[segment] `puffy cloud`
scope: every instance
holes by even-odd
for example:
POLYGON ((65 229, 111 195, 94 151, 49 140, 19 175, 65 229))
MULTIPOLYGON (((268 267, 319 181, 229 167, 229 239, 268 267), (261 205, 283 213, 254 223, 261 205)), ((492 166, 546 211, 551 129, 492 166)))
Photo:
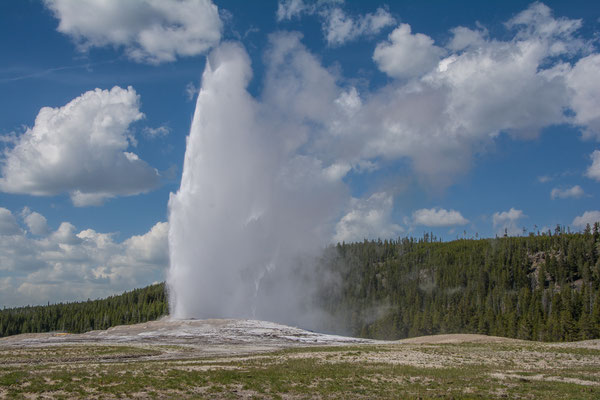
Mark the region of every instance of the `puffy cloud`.
POLYGON ((142 131, 145 136, 152 139, 153 138, 164 137, 170 134, 170 130, 167 126, 163 125, 156 128, 146 127, 142 131))
POLYGON ((154 264, 166 265, 168 261, 168 243, 165 239, 168 234, 168 223, 164 222, 160 222, 152 227, 150 231, 143 235, 139 235, 133 236, 125 241, 124 244, 127 256, 135 260, 147 262, 154 264))
POLYGON ((16 219, 10 210, 0 207, 0 235, 13 235, 21 233, 21 230, 18 225, 16 219))
MULTIPOLYGON (((9 236, 0 236, 0 269, 6 276, 0 284, 4 289, 0 290, 0 306, 13 306, 51 302, 82 300, 106 296, 135 287, 140 287, 164 279, 163 273, 168 263, 167 235, 168 231, 167 223, 159 222, 146 234, 135 236, 121 242, 115 242, 114 234, 100 233, 90 229, 78 232, 74 225, 64 221, 57 230, 52 232, 48 230, 33 237, 22 231, 13 229, 13 234, 9 236)), ((28 224, 27 217, 36 214, 45 219, 42 215, 30 211, 24 215, 24 222, 28 224)), ((10 212, 5 209, 0 209, 0 221, 10 212)))
MULTIPOLYGON (((327 124, 331 118, 331 109, 338 95, 339 89, 336 84, 336 77, 323 67, 315 56, 308 52, 305 47, 301 44, 299 35, 282 33, 270 36, 271 46, 265 58, 268 66, 265 81, 264 97, 266 103, 273 107, 275 112, 285 118, 301 124, 305 121, 317 122, 321 124, 327 124)), ((312 130, 305 128, 305 133, 298 140, 305 140, 304 136, 312 130)))
POLYGON ((459 26, 450 30, 453 35, 451 40, 446 47, 450 50, 455 51, 460 51, 470 47, 479 47, 486 44, 485 43, 488 32, 485 30, 472 30, 468 28, 459 26))
POLYGON ((321 11, 325 8, 344 3, 344 0, 319 0, 307 2, 303 0, 279 0, 278 7, 276 14, 276 18, 278 22, 300 17, 303 14, 311 15, 321 11))
MULTIPOLYGON (((451 184, 454 178, 470 168, 473 153, 484 151, 502 131, 518 139, 534 139, 545 126, 562 123, 592 124, 592 117, 581 118, 577 122, 565 112, 572 107, 580 116, 584 107, 576 104, 577 93, 583 93, 583 89, 574 90, 571 76, 583 76, 573 73, 571 67, 555 57, 562 54, 576 58, 578 53, 589 51, 586 43, 575 37, 578 22, 565 19, 553 19, 550 13, 542 13, 543 21, 533 18, 540 13, 526 9, 523 16, 518 15, 508 26, 515 31, 514 38, 505 41, 490 39, 484 30, 467 32, 466 28, 453 30, 454 38, 448 50, 454 51, 440 61, 443 52, 429 37, 411 34, 409 25, 402 25, 390 35, 390 39, 379 44, 374 53, 374 58, 384 72, 397 79, 376 92, 363 94, 361 104, 350 118, 340 119, 331 125, 344 141, 331 146, 332 150, 344 151, 347 158, 372 159, 379 157, 386 159, 409 158, 416 173, 434 187, 439 188, 451 184), (405 50, 416 46, 414 51, 405 50)), ((581 95, 581 102, 592 113, 600 109, 600 100, 581 95)), ((592 71, 600 72, 595 64, 582 59, 581 63, 592 71)))
MULTIPOLYGON (((593 82, 588 94, 584 81, 591 81, 595 71, 600 72, 589 44, 577 36, 581 21, 554 17, 550 9, 540 3, 535 3, 506 23, 508 39, 491 38, 485 27, 479 26, 474 30, 460 26, 451 30, 452 38, 444 50, 424 34, 412 33, 409 25, 402 24, 384 41, 378 44, 373 55, 380 68, 392 77, 388 84, 373 92, 340 85, 344 80, 326 67, 300 43, 300 36, 291 34, 273 35, 267 61, 266 88, 263 99, 282 114, 282 129, 328 165, 347 166, 337 172, 357 171, 356 166, 368 163, 376 167, 402 158, 416 174, 418 180, 437 191, 442 190, 471 168, 473 154, 485 152, 502 132, 516 139, 526 140, 537 137, 543 128, 556 124, 569 123, 579 125, 587 132, 594 124, 594 113, 600 109, 600 101, 594 98, 593 82), (575 66, 564 62, 567 57, 575 66)), ((330 11, 336 7, 312 4, 301 13, 330 11)))
POLYGON ((510 210, 502 212, 497 212, 493 214, 493 224, 494 228, 498 234, 503 234, 505 233, 512 236, 517 235, 522 231, 518 225, 518 221, 523 218, 526 217, 521 210, 519 210, 512 208, 510 210))
POLYGON ((440 208, 434 208, 430 209, 420 209, 414 212, 412 216, 413 218, 413 223, 417 225, 422 225, 430 227, 443 227, 461 225, 466 225, 469 221, 462 216, 460 212, 453 210, 447 210, 440 208))
POLYGON ((437 66, 445 51, 434 45, 434 41, 429 37, 420 33, 412 34, 410 25, 406 24, 402 24, 388 36, 388 41, 379 43, 376 48, 373 55, 373 59, 377 64, 380 70, 392 77, 402 79, 417 77, 425 74, 437 66))
POLYGON ((577 51, 580 47, 585 45, 581 40, 573 38, 573 34, 583 25, 581 19, 555 18, 550 8, 541 2, 535 2, 504 24, 511 29, 518 28, 518 36, 527 38, 534 37, 541 39, 559 39, 552 45, 551 52, 560 54, 566 51, 577 51))
POLYGON ((25 223, 29 229, 29 231, 35 235, 44 235, 48 233, 48 227, 46 218, 42 215, 36 212, 31 210, 27 207, 22 210, 21 214, 25 223))
POLYGON ((133 88, 114 87, 110 90, 96 89, 85 93, 60 108, 43 107, 37 115, 34 126, 21 135, 13 147, 5 151, 1 167, 0 190, 11 193, 19 193, 44 196, 68 192, 76 206, 97 205, 108 198, 121 195, 133 195, 148 191, 156 187, 160 181, 157 171, 133 153, 125 151, 135 139, 128 131, 129 125, 144 117, 139 110, 139 97, 133 88))
POLYGON ((575 217, 572 223, 575 227, 584 228, 588 224, 592 227, 596 222, 600 222, 600 211, 586 211, 580 216, 575 217))
POLYGON ((192 82, 188 82, 188 83, 185 88, 185 93, 189 101, 193 100, 198 93, 199 92, 199 88, 192 82))
MULTIPOLYGON (((438 190, 452 184, 455 178, 471 168, 473 154, 485 151, 500 133, 505 132, 517 139, 531 139, 537 137, 543 128, 556 124, 573 123, 588 131, 594 127, 595 114, 600 108, 600 100, 594 97, 595 87, 584 83, 600 72, 594 54, 586 56, 594 48, 576 35, 582 21, 554 17, 550 9, 541 3, 534 3, 505 24, 512 36, 505 40, 491 39, 485 27, 479 26, 476 31, 461 26, 451 30, 453 37, 445 49, 438 46, 426 35, 412 33, 409 25, 401 24, 390 34, 389 38, 376 46, 373 56, 380 69, 393 77, 389 84, 374 92, 359 93, 356 88, 338 86, 343 80, 325 67, 301 45, 298 35, 274 35, 268 61, 266 101, 296 123, 292 130, 299 142, 307 142, 310 150, 328 164, 352 166, 377 161, 377 166, 390 160, 406 159, 421 181, 438 190), (573 67, 563 60, 566 56, 575 63, 573 67)), ((331 12, 335 7, 314 4, 307 8, 293 8, 303 13, 331 12)))
POLYGON ((600 54, 593 54, 579 60, 567 75, 567 83, 572 92, 571 108, 576 112, 574 122, 579 125, 585 127, 584 134, 587 137, 595 137, 596 140, 600 140, 600 83, 597 78, 600 71, 600 54))
POLYGON ((324 13, 323 28, 327 42, 331 46, 338 46, 364 35, 374 35, 380 32, 384 28, 395 24, 395 19, 390 15, 388 11, 382 8, 378 8, 375 13, 368 13, 357 18, 353 18, 349 16, 340 8, 335 8, 324 13))
POLYGON ((219 42, 221 37, 222 25, 217 7, 209 0, 131 0, 124 2, 117 0, 45 0, 46 5, 60 21, 57 30, 71 37, 84 52, 92 47, 112 46, 124 49, 128 57, 138 62, 157 63, 173 61, 178 57, 202 54, 219 42))
POLYGON ((276 13, 276 17, 278 21, 289 19, 300 16, 301 14, 309 9, 309 6, 302 0, 283 0, 278 3, 278 8, 276 13))
POLYGON ((557 199, 557 198, 561 199, 570 198, 579 198, 585 195, 584 190, 578 185, 573 186, 573 187, 565 189, 553 188, 550 195, 551 199, 557 199))
POLYGON ((68 222, 62 222, 57 230, 51 233, 50 238, 52 241, 61 244, 75 245, 81 243, 81 238, 75 234, 75 230, 76 230, 75 226, 68 222))
POLYGON ((588 168, 585 175, 600 182, 600 152, 599 150, 595 150, 591 155, 592 163, 588 168))
POLYGON ((285 0, 279 2, 276 16, 278 21, 288 20, 299 17, 303 14, 312 15, 316 14, 321 18, 323 34, 329 46, 339 46, 365 35, 374 35, 379 33, 383 29, 396 23, 395 19, 392 16, 386 9, 380 7, 373 13, 369 13, 355 17, 347 15, 343 9, 335 6, 343 2, 343 0, 320 0, 316 2, 308 3, 301 0, 285 0))
MULTIPOLYGON (((355 88, 338 85, 344 80, 326 67, 300 43, 300 35, 276 34, 271 37, 271 47, 267 55, 267 71, 263 99, 282 114, 282 130, 327 165, 350 166, 346 172, 366 163, 377 166, 393 160, 406 159, 420 181, 437 190, 442 190, 472 166, 472 154, 485 152, 499 134, 505 132, 518 139, 536 138, 544 127, 564 123, 586 124, 589 119, 582 118, 577 123, 568 111, 572 108, 581 115, 582 106, 573 105, 577 92, 569 82, 577 69, 561 61, 560 55, 568 56, 576 62, 579 55, 591 51, 588 45, 576 36, 580 23, 576 20, 554 18, 549 10, 536 3, 513 18, 507 25, 513 36, 504 41, 491 38, 483 26, 474 31, 463 27, 452 29, 453 37, 446 49, 436 46, 431 38, 421 34, 413 34, 408 25, 402 24, 391 34, 389 39, 378 44, 373 57, 393 79, 378 91, 361 93, 355 88)), ((589 96, 579 96, 589 110, 600 110, 600 103, 589 96)), ((593 70, 596 64, 581 62, 593 70)))
POLYGON ((448 117, 444 124, 451 130, 449 135, 462 142, 477 144, 488 140, 503 131, 520 138, 534 138, 544 126, 565 122, 564 111, 567 106, 567 93, 561 68, 547 70, 541 69, 541 65, 549 54, 547 46, 535 39, 507 42, 487 42, 483 46, 452 55, 441 64, 439 69, 425 78, 425 82, 441 89, 440 95, 447 94, 445 107, 448 117))
POLYGON ((115 196, 107 192, 88 193, 83 193, 78 190, 76 190, 70 193, 70 197, 73 204, 77 207, 100 206, 107 200, 115 196))
MULTIPOLYGON (((518 28, 517 38, 525 43, 535 41, 544 45, 544 56, 548 57, 564 55, 572 56, 583 53, 585 55, 594 51, 594 47, 592 43, 577 37, 576 33, 582 27, 582 19, 554 18, 551 9, 542 3, 536 2, 505 24, 510 28, 518 28)), ((572 121, 584 128, 584 137, 600 137, 600 113, 599 109, 600 99, 598 95, 600 91, 600 85, 594 77, 600 72, 600 55, 593 53, 578 60, 572 68, 568 65, 558 63, 555 68, 548 70, 549 75, 565 80, 568 92, 566 97, 570 97, 568 106, 576 113, 572 121)))
POLYGON ((350 205, 350 209, 340 220, 336 226, 336 231, 333 240, 336 242, 345 242, 360 241, 364 239, 387 238, 395 238, 403 229, 398 225, 393 223, 391 215, 393 208, 393 196, 384 192, 378 192, 365 199, 352 198, 350 205))

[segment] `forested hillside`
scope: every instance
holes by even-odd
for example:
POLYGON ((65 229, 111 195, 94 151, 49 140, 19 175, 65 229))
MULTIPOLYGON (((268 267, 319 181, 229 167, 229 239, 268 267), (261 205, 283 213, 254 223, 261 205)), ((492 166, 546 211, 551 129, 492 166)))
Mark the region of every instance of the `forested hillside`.
MULTIPOLYGON (((324 330, 372 338, 393 339, 441 333, 478 333, 546 341, 568 341, 600 337, 600 227, 597 223, 593 230, 588 228, 584 233, 567 233, 560 229, 540 235, 475 240, 471 239, 442 242, 428 234, 419 239, 405 238, 394 241, 370 241, 328 247, 319 271, 320 293, 315 301, 331 315, 325 323, 324 330)), ((20 333, 52 331, 80 332, 157 319, 169 311, 163 283, 104 299, 84 302, 0 310, 0 336, 20 333)))
POLYGON ((168 308, 164 285, 162 283, 131 291, 117 296, 113 296, 100 300, 89 300, 85 302, 63 303, 44 306, 32 306, 0 310, 0 336, 5 336, 23 333, 58 331, 74 333, 79 333, 91 330, 104 329, 118 325, 138 323, 156 319, 167 314, 168 308))
POLYGON ((584 233, 566 233, 559 228, 553 233, 520 237, 440 242, 428 235, 418 240, 407 238, 396 241, 366 241, 362 243, 340 244, 330 250, 336 254, 327 258, 325 269, 337 285, 335 290, 324 290, 320 300, 324 307, 334 316, 329 329, 344 327, 353 335, 373 338, 392 339, 442 333, 477 333, 546 341, 567 341, 600 337, 600 241, 599 227, 597 223, 593 231, 588 227, 584 233))

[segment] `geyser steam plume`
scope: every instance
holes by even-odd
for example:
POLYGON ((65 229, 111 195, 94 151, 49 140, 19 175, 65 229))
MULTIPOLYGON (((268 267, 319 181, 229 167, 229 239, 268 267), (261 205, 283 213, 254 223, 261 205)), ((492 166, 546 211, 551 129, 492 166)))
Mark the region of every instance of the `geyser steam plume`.
POLYGON ((307 306, 311 291, 310 282, 303 278, 310 275, 311 259, 331 237, 332 219, 346 194, 341 180, 331 178, 317 159, 301 154, 302 139, 294 130, 284 129, 284 124, 271 108, 253 98, 245 89, 252 75, 249 57, 239 44, 225 43, 213 51, 207 60, 186 149, 182 179, 179 191, 171 195, 169 203, 169 224, 170 267, 167 278, 172 316, 176 318, 257 318, 308 326, 314 313, 307 306))

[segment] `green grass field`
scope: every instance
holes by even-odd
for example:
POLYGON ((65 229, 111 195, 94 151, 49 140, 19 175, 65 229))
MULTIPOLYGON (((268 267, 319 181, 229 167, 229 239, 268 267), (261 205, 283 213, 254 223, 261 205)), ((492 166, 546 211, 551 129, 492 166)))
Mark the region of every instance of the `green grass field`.
POLYGON ((582 347, 524 342, 454 344, 395 344, 299 348, 275 352, 216 358, 187 358, 173 355, 178 346, 133 346, 77 345, 7 348, 0 347, 0 396, 10 398, 149 398, 298 399, 319 398, 323 399, 352 398, 375 399, 420 398, 451 398, 600 399, 600 348, 594 346, 582 347))

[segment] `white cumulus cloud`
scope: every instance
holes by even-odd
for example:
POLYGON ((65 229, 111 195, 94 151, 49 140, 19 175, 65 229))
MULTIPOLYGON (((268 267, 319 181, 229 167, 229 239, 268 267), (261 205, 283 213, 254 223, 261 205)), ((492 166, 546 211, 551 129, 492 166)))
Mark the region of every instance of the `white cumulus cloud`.
POLYGON ((517 235, 522 231, 518 224, 519 220, 527 216, 522 211, 512 208, 510 210, 502 212, 497 212, 493 214, 493 224, 494 228, 498 234, 503 234, 505 233, 512 236, 517 235))
POLYGON ((375 35, 385 28, 394 25, 396 22, 395 18, 385 9, 380 7, 373 13, 367 13, 362 15, 354 16, 348 15, 343 9, 337 6, 344 0, 321 0, 314 2, 306 2, 302 0, 283 0, 278 3, 278 7, 276 15, 278 21, 288 20, 301 17, 303 14, 310 15, 318 15, 321 21, 323 34, 329 46, 339 46, 363 36, 375 35))
POLYGON ((596 150, 591 154, 590 158, 592 159, 592 163, 588 168, 586 172, 586 176, 590 178, 595 180, 600 181, 600 150, 596 150))
POLYGON ((185 92, 186 96, 189 101, 192 101, 198 93, 200 89, 196 86, 194 82, 188 82, 185 87, 185 92))
POLYGON ((380 70, 392 77, 402 79, 417 77, 425 74, 437 66, 445 51, 439 47, 435 46, 433 40, 426 35, 420 33, 412 34, 410 25, 406 24, 402 24, 390 34, 387 41, 379 43, 376 48, 373 55, 373 59, 377 64, 380 70))
POLYGON ((380 32, 384 28, 395 24, 395 20, 388 11, 382 8, 378 8, 375 13, 369 13, 354 18, 348 15, 340 8, 335 8, 323 13, 324 18, 323 25, 323 30, 327 41, 330 46, 340 46, 363 35, 374 35, 380 32))
POLYGON ((390 238, 395 238, 403 229, 398 225, 393 223, 391 215, 393 208, 393 196, 384 192, 378 192, 365 199, 360 199, 354 198, 351 200, 350 209, 340 220, 336 226, 336 231, 333 240, 336 242, 343 242, 362 241, 363 239, 390 238))
POLYGON ((1 162, 0 191, 44 196, 69 193, 74 204, 80 206, 101 204, 105 199, 121 195, 133 195, 148 191, 156 187, 160 181, 157 171, 133 153, 125 151, 135 141, 127 127, 144 116, 139 110, 139 97, 133 88, 114 87, 110 90, 96 89, 83 94, 60 108, 43 107, 38 114, 33 127, 27 129, 17 140, 13 147, 6 150, 1 162))
POLYGON ((518 35, 522 37, 536 37, 542 39, 559 39, 553 45, 551 50, 556 54, 560 54, 566 51, 575 52, 584 44, 581 40, 576 39, 572 36, 582 25, 582 20, 578 19, 571 19, 564 17, 554 17, 551 8, 540 2, 534 2, 526 9, 505 23, 508 28, 514 29, 518 29, 518 35))
POLYGON ((553 188, 550 195, 551 199, 580 198, 585 195, 584 190, 578 185, 572 186, 574 187, 563 189, 557 188, 553 188))
POLYGON ((454 51, 460 51, 470 47, 479 47, 485 44, 486 38, 489 33, 485 30, 473 30, 465 27, 460 26, 450 30, 453 36, 447 46, 448 49, 454 51))
POLYGON ((199 55, 216 45, 221 39, 222 24, 217 7, 209 0, 45 0, 45 4, 54 14, 59 21, 58 31, 71 37, 83 51, 93 47, 111 46, 124 49, 128 57, 138 62, 157 63, 173 61, 178 57, 199 55))
MULTIPOLYGON (((361 107, 354 112, 352 117, 332 125, 336 132, 344 132, 334 138, 344 138, 332 145, 331 151, 346 151, 345 157, 397 159, 409 158, 418 176, 438 188, 449 185, 455 177, 471 168, 472 153, 484 151, 502 131, 518 139, 536 138, 544 127, 562 123, 574 123, 586 129, 593 127, 593 117, 574 119, 565 110, 572 109, 579 115, 585 107, 591 113, 600 110, 600 99, 587 95, 578 96, 585 91, 569 83, 579 72, 558 59, 559 54, 574 57, 589 51, 589 47, 575 35, 579 22, 562 18, 555 19, 548 13, 533 12, 529 7, 508 25, 515 35, 507 40, 490 39, 485 31, 462 33, 461 43, 452 45, 462 50, 440 49, 428 36, 411 33, 409 25, 403 24, 390 35, 390 40, 379 43, 373 56, 382 71, 397 79, 375 93, 364 93, 361 107), (582 104, 577 104, 578 97, 582 104)), ((600 75, 600 67, 588 61, 586 67, 600 75)))
POLYGON ((571 108, 576 112, 574 119, 575 123, 584 127, 584 136, 600 140, 600 106, 600 80, 597 79, 600 68, 600 54, 593 54, 579 60, 567 75, 567 82, 572 91, 571 108))
POLYGON ((161 126, 154 128, 149 127, 145 127, 142 131, 145 136, 152 139, 167 136, 171 132, 168 126, 162 125, 161 126))
POLYGON ((583 228, 588 224, 592 227, 596 222, 600 222, 600 211, 586 211, 580 216, 575 217, 572 224, 576 227, 583 228))
POLYGON ((22 210, 21 214, 26 225, 29 229, 30 232, 36 235, 44 235, 49 232, 47 223, 47 219, 41 214, 31 210, 27 206, 22 210))
POLYGON ((289 19, 300 16, 301 14, 309 9, 309 6, 302 0, 281 0, 278 4, 278 8, 276 13, 276 17, 278 21, 289 19))
POLYGON ((164 222, 159 222, 151 228, 151 230, 143 235, 135 235, 123 242, 126 250, 126 256, 132 259, 142 262, 148 262, 154 264, 166 265, 168 261, 168 243, 165 239, 168 234, 168 223, 164 222))
POLYGON ((13 235, 21 233, 21 230, 18 225, 16 219, 10 210, 6 209, 7 208, 0 207, 0 235, 13 235))
POLYGON ((443 227, 461 225, 466 225, 469 221, 465 218, 464 218, 460 212, 453 210, 448 210, 440 208, 434 208, 430 209, 420 209, 415 211, 412 216, 414 225, 422 225, 430 227, 443 227))
POLYGON ((314 1, 294 0, 279 0, 276 14, 276 18, 278 22, 300 17, 304 14, 311 15, 321 11, 326 8, 338 5, 343 4, 344 0, 318 0, 314 1))
MULTIPOLYGON (((390 74, 390 82, 376 91, 358 90, 354 87, 341 85, 344 80, 336 71, 325 66, 303 46, 297 34, 279 33, 271 36, 271 46, 267 54, 264 101, 281 114, 281 122, 294 139, 327 165, 352 166, 347 172, 367 163, 378 166, 394 160, 406 160, 419 181, 436 190, 442 190, 472 167, 474 153, 484 153, 502 132, 521 140, 536 138, 545 127, 564 123, 576 125, 587 131, 593 124, 593 117, 578 117, 584 108, 592 113, 600 109, 600 101, 573 83, 575 78, 583 76, 576 64, 581 61, 588 71, 600 73, 600 68, 586 59, 594 49, 577 36, 581 21, 553 16, 551 10, 537 2, 506 23, 508 37, 501 39, 493 38, 483 25, 476 30, 460 27, 451 30, 453 38, 444 49, 425 34, 413 33, 409 25, 401 23, 388 38, 378 44, 373 56, 382 71, 390 74), (563 61, 561 56, 569 57, 575 67, 563 61)), ((310 7, 301 13, 318 12, 310 7)), ((332 10, 334 6, 319 6, 323 9, 332 10)))
POLYGON ((18 227, 16 219, 9 210, 0 207, 0 230, 6 227, 5 221, 9 223, 10 232, 4 231, 5 235, 0 235, 0 271, 8 275, 0 292, 0 306, 15 306, 79 300, 103 297, 136 287, 141 287, 164 279, 164 272, 168 263, 167 235, 169 226, 164 222, 157 223, 146 234, 133 236, 121 242, 115 241, 115 234, 97 232, 91 229, 78 231, 75 226, 67 222, 61 223, 58 229, 51 231, 48 227, 35 233, 31 227, 31 222, 26 219, 34 214, 45 222, 45 217, 30 210, 21 213, 24 222, 36 236, 32 236, 18 227))

